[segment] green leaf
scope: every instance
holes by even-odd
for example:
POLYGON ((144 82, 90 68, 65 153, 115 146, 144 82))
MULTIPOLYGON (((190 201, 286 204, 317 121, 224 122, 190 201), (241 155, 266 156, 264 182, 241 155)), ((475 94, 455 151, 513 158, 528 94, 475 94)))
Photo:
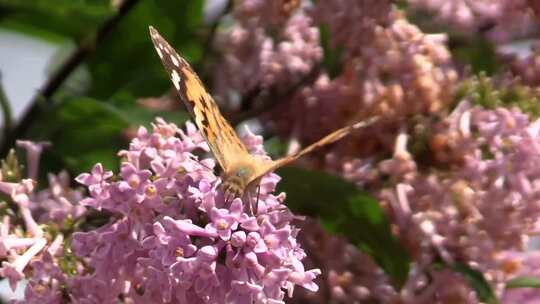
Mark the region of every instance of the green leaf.
POLYGON ((498 70, 498 63, 494 45, 485 39, 479 38, 457 43, 462 45, 451 49, 454 58, 470 66, 475 74, 484 73, 488 75, 492 75, 498 70))
MULTIPOLYGON (((115 169, 118 165, 118 159, 116 155, 119 150, 127 146, 127 141, 122 137, 122 133, 129 125, 118 110, 108 104, 89 98, 70 98, 57 107, 54 112, 49 115, 49 119, 36 124, 36 128, 45 130, 41 137, 50 139, 53 144, 52 153, 66 165, 69 170, 75 173, 87 171, 97 162, 101 162, 108 168, 115 169)), ((33 130, 34 134, 40 130, 33 130)))
POLYGON ((524 276, 520 276, 506 282, 506 287, 507 289, 520 288, 540 288, 540 277, 524 276))
POLYGON ((405 250, 391 232, 390 225, 377 201, 366 193, 359 190, 355 185, 344 180, 321 172, 311 171, 290 167, 279 169, 278 174, 282 177, 282 181, 278 184, 278 190, 286 192, 287 196, 286 204, 295 212, 319 218, 327 230, 344 236, 353 244, 371 256, 401 288, 408 276, 410 260, 405 250))
POLYGON ((323 24, 319 26, 321 41, 321 45, 323 49, 323 58, 322 63, 331 78, 333 78, 340 74, 342 69, 341 57, 343 50, 343 46, 332 46, 330 40, 330 33, 327 25, 323 24))
POLYGON ((190 118, 189 113, 177 111, 173 112, 169 111, 158 111, 150 110, 139 105, 136 101, 136 97, 131 94, 129 90, 123 90, 118 92, 111 98, 109 102, 117 111, 122 118, 132 126, 137 127, 141 126, 150 127, 152 122, 154 122, 156 117, 160 117, 181 127, 190 118))
POLYGON ((480 301, 490 304, 498 304, 499 302, 494 292, 482 273, 469 267, 468 265, 461 263, 456 263, 450 267, 452 270, 462 275, 466 279, 468 283, 475 291, 480 301))
POLYGON ((285 154, 287 149, 287 145, 283 142, 279 136, 274 136, 264 141, 264 148, 268 155, 269 155, 274 159, 279 157, 280 156, 285 154))
POLYGON ((94 84, 90 94, 99 98, 108 99, 116 92, 127 85, 132 89, 132 93, 138 96, 148 96, 160 94, 170 86, 170 82, 153 47, 148 30, 148 26, 152 25, 184 56, 191 62, 198 60, 201 53, 199 37, 195 34, 201 29, 203 4, 203 0, 193 1, 140 1, 136 7, 129 13, 101 44, 89 61, 90 69, 94 80, 94 84), (130 85, 135 82, 138 86, 130 85))
POLYGON ((88 32, 114 13, 114 9, 110 4, 110 0, 76 0, 34 0, 30 1, 26 0, 0 0, 0 26, 23 32, 32 35, 49 40, 58 41, 57 35, 68 36, 78 40, 85 36, 88 32))

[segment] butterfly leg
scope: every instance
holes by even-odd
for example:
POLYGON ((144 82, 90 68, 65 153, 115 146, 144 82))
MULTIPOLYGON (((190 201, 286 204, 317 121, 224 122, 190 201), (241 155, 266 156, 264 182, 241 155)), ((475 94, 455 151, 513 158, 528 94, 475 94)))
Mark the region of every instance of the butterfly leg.
POLYGON ((229 206, 232 201, 233 201, 235 197, 233 196, 235 195, 228 192, 225 192, 225 206, 229 206))
POLYGON ((246 191, 248 210, 250 215, 253 216, 255 215, 253 208, 253 204, 251 194, 250 196, 250 191, 246 191))
POLYGON ((258 212, 258 205, 260 194, 260 184, 258 184, 257 189, 257 194, 255 204, 255 212, 258 212))

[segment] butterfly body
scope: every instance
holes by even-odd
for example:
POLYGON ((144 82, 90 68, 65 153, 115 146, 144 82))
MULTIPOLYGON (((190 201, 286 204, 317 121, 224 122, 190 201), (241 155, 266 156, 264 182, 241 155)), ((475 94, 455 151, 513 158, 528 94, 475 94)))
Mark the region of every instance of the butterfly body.
POLYGON ((222 177, 222 187, 225 192, 227 198, 229 196, 236 197, 242 197, 249 184, 257 178, 254 164, 247 162, 235 164, 230 170, 223 172, 222 177))
POLYGON ((251 155, 234 130, 220 112, 217 105, 187 61, 180 56, 154 28, 150 26, 150 35, 155 48, 178 94, 189 111, 199 129, 206 140, 213 154, 223 170, 222 177, 222 188, 225 193, 226 200, 237 197, 242 198, 248 189, 258 184, 262 176, 301 157, 320 147, 334 142, 342 138, 355 129, 360 128, 373 123, 376 119, 360 122, 337 130, 297 153, 277 160, 266 159, 256 155, 251 155))

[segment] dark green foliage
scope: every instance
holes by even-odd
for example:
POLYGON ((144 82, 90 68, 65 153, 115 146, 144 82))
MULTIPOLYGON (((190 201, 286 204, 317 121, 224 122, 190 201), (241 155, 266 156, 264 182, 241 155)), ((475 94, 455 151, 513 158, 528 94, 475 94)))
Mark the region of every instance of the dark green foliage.
POLYGON ((488 75, 494 74, 498 68, 497 58, 495 52, 494 45, 490 43, 486 40, 481 38, 457 42, 455 47, 452 47, 452 40, 451 43, 451 51, 454 58, 462 63, 463 63, 471 68, 473 73, 477 74, 484 73, 488 75))
POLYGON ((331 78, 335 77, 341 73, 342 66, 341 61, 341 55, 344 49, 340 46, 333 46, 330 41, 330 33, 327 26, 323 24, 319 26, 321 40, 321 44, 323 49, 323 58, 322 63, 325 69, 331 78))
POLYGON ((498 304, 499 302, 493 290, 487 281, 482 273, 469 267, 468 265, 461 263, 456 263, 450 268, 458 273, 462 275, 468 283, 475 291, 478 299, 484 303, 493 304, 498 304))
POLYGON ((136 96, 141 96, 163 93, 165 85, 169 86, 168 78, 153 48, 148 32, 148 26, 152 25, 159 30, 168 41, 192 63, 199 59, 201 53, 200 42, 197 32, 201 27, 202 15, 202 0, 195 1, 141 1, 134 9, 104 41, 89 62, 94 84, 90 92, 93 97, 108 98, 120 88, 136 83, 138 85, 131 87, 136 96))
POLYGON ((118 158, 115 154, 121 149, 126 147, 127 141, 122 138, 122 132, 129 126, 129 122, 121 112, 109 104, 88 98, 73 98, 65 102, 57 108, 53 119, 51 119, 49 127, 51 131, 49 137, 53 144, 55 154, 61 155, 66 166, 75 173, 88 170, 97 162, 101 162, 108 169, 116 169, 118 158))
POLYGON ((377 201, 366 193, 361 191, 354 185, 340 178, 329 175, 322 172, 310 171, 291 167, 279 169, 278 173, 282 178, 277 190, 287 192, 286 205, 295 212, 319 218, 327 230, 345 236, 349 241, 360 249, 374 258, 377 263, 381 266, 394 281, 397 286, 402 286, 408 275, 410 261, 408 255, 391 232, 389 223, 377 201))
POLYGON ((522 111, 529 114, 533 117, 540 117, 540 104, 539 95, 536 89, 522 85, 517 82, 509 84, 497 85, 492 79, 481 73, 480 75, 471 77, 461 83, 455 98, 457 103, 466 98, 470 100, 474 104, 484 107, 488 109, 493 109, 499 107, 517 107, 522 111))
POLYGON ((82 39, 87 33, 96 29, 98 25, 115 12, 109 0, 57 0, 53 1, 49 0, 0 0, 0 26, 18 30, 43 39, 58 41, 61 36, 73 38, 77 40, 82 39))
POLYGON ((156 111, 141 107, 135 102, 136 98, 129 90, 124 90, 119 92, 112 97, 109 104, 116 109, 125 120, 133 127, 144 126, 148 128, 155 119, 156 117, 160 117, 168 121, 177 124, 180 128, 191 116, 186 112, 156 111))

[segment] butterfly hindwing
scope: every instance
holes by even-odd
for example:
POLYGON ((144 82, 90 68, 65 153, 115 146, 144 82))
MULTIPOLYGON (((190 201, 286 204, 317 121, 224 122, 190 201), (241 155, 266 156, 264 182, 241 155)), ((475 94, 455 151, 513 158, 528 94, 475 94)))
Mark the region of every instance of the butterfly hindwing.
POLYGON ((153 27, 150 27, 150 33, 155 49, 170 77, 177 92, 195 121, 196 124, 206 140, 215 157, 224 171, 228 171, 239 159, 251 157, 249 153, 238 137, 235 131, 222 115, 217 105, 214 100, 204 87, 202 82, 185 59, 183 59, 153 27))
POLYGON ((331 144, 341 139, 357 129, 360 129, 373 124, 380 119, 377 117, 373 117, 373 118, 362 121, 339 129, 327 135, 316 142, 296 153, 279 159, 275 161, 267 162, 262 162, 257 166, 258 170, 256 175, 257 175, 255 180, 270 172, 295 161, 301 157, 314 151, 326 145, 331 144))

